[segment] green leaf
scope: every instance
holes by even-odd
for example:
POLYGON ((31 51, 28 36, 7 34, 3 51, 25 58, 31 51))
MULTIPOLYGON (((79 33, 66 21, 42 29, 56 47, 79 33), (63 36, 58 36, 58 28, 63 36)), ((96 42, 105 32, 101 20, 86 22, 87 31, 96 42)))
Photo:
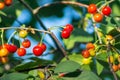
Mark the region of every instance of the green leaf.
POLYGON ((73 48, 75 43, 76 42, 88 42, 93 41, 93 39, 92 35, 88 34, 87 32, 80 28, 76 28, 71 35, 70 38, 66 39, 63 40, 67 49, 73 48), (69 44, 69 45, 68 46, 68 44, 69 44))
POLYGON ((1 66, 0 69, 0 74, 4 72, 4 70, 1 66))
POLYGON ((18 73, 9 73, 11 74, 6 74, 1 77, 0 80, 24 80, 30 76, 28 74, 18 73))
POLYGON ((119 69, 116 73, 120 78, 120 71, 119 69))
POLYGON ((90 65, 82 65, 80 69, 83 70, 91 70, 90 65))
POLYGON ((36 57, 32 57, 28 59, 35 60, 30 62, 20 64, 19 66, 18 64, 15 68, 15 70, 19 71, 32 68, 36 67, 40 65, 43 66, 41 65, 45 66, 49 64, 50 64, 54 63, 51 61, 40 59, 36 57))
POLYGON ((0 24, 2 22, 2 18, 0 16, 0 24))
POLYGON ((28 74, 29 74, 33 76, 37 76, 38 75, 37 70, 31 70, 31 72, 30 70, 28 74))
POLYGON ((62 62, 58 64, 54 71, 56 72, 54 73, 67 72, 72 72, 80 68, 80 65, 76 62, 68 60, 63 62, 62 62))
POLYGON ((101 60, 105 62, 107 61, 107 53, 102 51, 100 52, 99 53, 96 57, 96 59, 101 60))
MULTIPOLYGON (((73 54, 68 56, 70 59, 71 60, 76 62, 80 64, 81 66, 82 64, 82 59, 83 59, 82 55, 78 54, 73 54)), ((64 57, 62 61, 65 61, 67 59, 65 58, 64 57)))
POLYGON ((0 14, 6 16, 8 15, 2 11, 0 11, 0 14))
POLYGON ((84 71, 75 79, 73 80, 100 80, 100 78, 94 73, 90 71, 84 71))
POLYGON ((104 68, 103 65, 101 65, 97 60, 96 62, 97 74, 100 75, 104 68))

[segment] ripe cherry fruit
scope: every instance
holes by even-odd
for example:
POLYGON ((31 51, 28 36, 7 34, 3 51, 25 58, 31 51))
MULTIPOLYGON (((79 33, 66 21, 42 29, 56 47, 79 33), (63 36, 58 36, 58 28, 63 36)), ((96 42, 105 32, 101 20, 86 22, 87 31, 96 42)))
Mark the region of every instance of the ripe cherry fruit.
POLYGON ((73 25, 69 24, 67 24, 64 29, 70 30, 72 32, 74 28, 73 29, 73 25))
POLYGON ((1 10, 5 7, 5 3, 4 2, 0 2, 0 10, 1 10))
POLYGON ((112 11, 110 7, 109 6, 105 6, 102 10, 102 13, 107 16, 109 16, 110 15, 112 11))
POLYGON ((86 49, 90 50, 88 49, 94 49, 95 47, 93 43, 87 43, 86 45, 86 49))
POLYGON ((6 6, 10 6, 12 4, 12 0, 4 0, 4 2, 6 6))
POLYGON ((26 49, 24 48, 18 48, 17 50, 17 54, 20 56, 24 56, 26 53, 26 49))
POLYGON ((118 71, 118 66, 114 64, 112 67, 114 72, 118 71))
POLYGON ((70 37, 71 31, 66 29, 63 29, 61 35, 62 38, 66 39, 70 37))
POLYGON ((93 17, 96 22, 102 22, 103 18, 103 15, 99 13, 96 13, 96 15, 95 13, 93 17))
POLYGON ((21 30, 19 33, 19 37, 23 38, 27 37, 28 33, 26 30, 21 30))
POLYGON ((90 54, 88 50, 84 50, 82 51, 82 55, 85 59, 86 58, 90 57, 90 54))
POLYGON ((26 39, 22 42, 22 46, 25 48, 29 48, 31 45, 31 44, 30 40, 26 39))
POLYGON ((88 12, 92 14, 96 13, 97 11, 97 6, 94 4, 90 4, 88 7, 88 12))
POLYGON ((47 47, 46 46, 44 43, 40 44, 39 42, 38 46, 39 46, 43 49, 43 53, 45 51, 47 47))
POLYGON ((0 61, 4 64, 8 62, 8 56, 4 56, 6 57, 0 57, 0 61))
POLYGON ((9 50, 8 52, 7 48, 4 47, 0 49, 0 57, 3 57, 8 55, 9 54, 9 50))
POLYGON ((43 54, 43 49, 41 47, 37 45, 37 47, 36 45, 33 49, 33 53, 35 56, 39 56, 43 54))
POLYGON ((4 45, 10 53, 13 53, 17 51, 17 46, 13 44, 4 44, 4 45))

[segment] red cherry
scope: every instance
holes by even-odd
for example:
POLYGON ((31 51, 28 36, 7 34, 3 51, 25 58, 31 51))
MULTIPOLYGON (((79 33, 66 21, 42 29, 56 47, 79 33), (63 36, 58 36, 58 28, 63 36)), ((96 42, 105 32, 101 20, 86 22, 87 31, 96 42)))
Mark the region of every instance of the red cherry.
POLYGON ((70 37, 71 31, 69 30, 63 29, 61 35, 62 38, 66 39, 70 37))
POLYGON ((29 48, 31 45, 31 44, 30 40, 27 39, 22 42, 22 46, 25 48, 29 48))
POLYGON ((73 29, 73 25, 69 24, 67 24, 64 29, 67 29, 71 31, 72 32, 74 28, 73 29))
POLYGON ((109 16, 110 15, 112 11, 110 7, 109 6, 105 6, 102 10, 102 13, 107 16, 109 16))
POLYGON ((86 58, 90 57, 90 54, 88 50, 84 50, 82 51, 82 55, 85 59, 86 58))
POLYGON ((6 6, 10 6, 12 4, 12 0, 4 0, 4 2, 6 6))
POLYGON ((96 13, 97 11, 97 6, 94 4, 90 4, 88 7, 88 12, 92 14, 96 13))
POLYGON ((24 56, 26 53, 26 49, 24 48, 18 48, 17 53, 19 56, 24 56))
POLYGON ((46 49, 46 45, 44 43, 40 44, 39 42, 38 46, 39 46, 43 49, 43 53, 46 49))
POLYGON ((39 56, 43 54, 43 49, 39 46, 35 46, 33 49, 33 53, 35 56, 39 56))
POLYGON ((10 53, 13 53, 17 51, 17 46, 13 44, 5 44, 6 47, 10 53))

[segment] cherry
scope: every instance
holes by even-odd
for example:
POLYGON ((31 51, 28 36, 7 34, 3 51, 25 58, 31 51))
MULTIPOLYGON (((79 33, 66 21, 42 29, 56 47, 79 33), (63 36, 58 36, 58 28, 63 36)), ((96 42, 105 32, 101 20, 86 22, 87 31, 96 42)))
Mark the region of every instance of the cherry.
POLYGON ((71 31, 69 30, 63 29, 61 35, 62 38, 66 39, 70 37, 71 31))
POLYGON ((93 17, 96 22, 101 22, 103 19, 103 15, 99 13, 96 13, 96 15, 95 13, 93 17))
POLYGON ((8 57, 6 56, 4 57, 0 57, 0 61, 5 64, 6 63, 8 62, 8 57))
POLYGON ((26 30, 22 30, 20 31, 19 32, 19 37, 23 38, 27 37, 28 33, 26 30))
POLYGON ((22 46, 25 48, 29 48, 31 45, 31 44, 30 40, 26 39, 22 42, 22 46))
POLYGON ((12 4, 12 0, 4 0, 4 2, 6 6, 10 6, 12 4))
POLYGON ((90 54, 88 50, 84 50, 82 51, 82 55, 85 59, 86 58, 90 57, 90 54))
POLYGON ((92 61, 91 57, 87 58, 83 58, 82 60, 82 63, 86 65, 90 64, 92 61))
POLYGON ((38 46, 35 46, 33 49, 33 53, 35 56, 39 56, 43 54, 43 51, 42 47, 38 46))
POLYGON ((93 43, 87 43, 86 45, 86 49, 90 50, 88 49, 94 49, 95 47, 93 43))
POLYGON ((5 5, 5 3, 4 2, 0 2, 0 10, 4 9, 5 5))
POLYGON ((43 49, 43 53, 46 49, 46 45, 44 43, 40 44, 39 42, 38 46, 39 46, 43 49))
POLYGON ((4 45, 10 53, 13 53, 17 51, 17 46, 13 44, 4 44, 4 45))
POLYGON ((9 54, 9 50, 8 52, 7 48, 4 47, 0 49, 0 57, 3 57, 8 55, 9 54))
POLYGON ((112 11, 110 7, 109 6, 105 6, 102 10, 102 13, 107 16, 109 16, 110 15, 112 11))
POLYGON ((120 70, 120 62, 118 65, 118 69, 120 70))
POLYGON ((24 56, 26 53, 26 49, 24 48, 18 48, 17 53, 19 56, 24 56))
POLYGON ((118 66, 114 64, 112 67, 114 72, 118 71, 118 66))
POLYGON ((97 11, 97 6, 94 4, 90 4, 88 7, 88 12, 92 14, 96 13, 97 11))
POLYGON ((64 29, 70 30, 72 32, 74 28, 73 29, 73 25, 69 24, 67 24, 64 29))

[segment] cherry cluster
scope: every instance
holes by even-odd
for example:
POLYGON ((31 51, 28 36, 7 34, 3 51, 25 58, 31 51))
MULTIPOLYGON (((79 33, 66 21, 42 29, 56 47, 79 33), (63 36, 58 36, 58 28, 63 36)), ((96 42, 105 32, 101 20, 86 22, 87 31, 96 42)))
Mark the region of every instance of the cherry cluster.
MULTIPOLYGON (((17 53, 19 56, 24 56, 26 53, 26 49, 24 48, 28 48, 32 45, 31 44, 30 40, 26 39, 22 42, 22 47, 18 48, 17 53)), ((37 56, 41 56, 46 49, 46 45, 43 43, 38 43, 37 45, 33 47, 33 51, 32 49, 34 55, 37 56)), ((23 38, 27 37, 28 33, 26 30, 21 30, 19 33, 19 37, 23 38)))
MULTIPOLYGON (((12 43, 13 44, 10 44, 6 43, 1 45, 0 48, 0 62, 5 63, 9 62, 8 61, 8 55, 16 52, 18 56, 25 56, 26 54, 26 49, 30 47, 31 45, 31 41, 30 40, 26 38, 28 34, 28 31, 23 29, 18 32, 19 34, 17 35, 21 38, 23 38, 23 40, 24 41, 20 42, 20 47, 19 47, 12 43)), ((35 46, 34 46, 32 50, 34 55, 37 56, 41 56, 46 49, 46 45, 43 43, 39 43, 35 46)))
POLYGON ((73 29, 73 25, 69 24, 67 24, 64 28, 61 33, 61 37, 65 39, 69 38, 74 28, 73 29))
POLYGON ((91 57, 95 56, 96 55, 95 52, 95 47, 93 43, 87 43, 86 45, 86 49, 82 51, 83 61, 82 60, 83 64, 89 64, 91 61, 91 57))
POLYGON ((4 9, 5 6, 10 6, 12 4, 12 0, 3 0, 5 1, 0 1, 0 10, 4 9))
POLYGON ((93 14, 93 17, 94 21, 99 22, 101 22, 103 19, 104 14, 105 16, 109 16, 110 15, 112 11, 110 7, 108 6, 103 6, 103 7, 99 12, 96 5, 95 4, 91 4, 87 7, 89 8, 87 9, 89 13, 93 14))

